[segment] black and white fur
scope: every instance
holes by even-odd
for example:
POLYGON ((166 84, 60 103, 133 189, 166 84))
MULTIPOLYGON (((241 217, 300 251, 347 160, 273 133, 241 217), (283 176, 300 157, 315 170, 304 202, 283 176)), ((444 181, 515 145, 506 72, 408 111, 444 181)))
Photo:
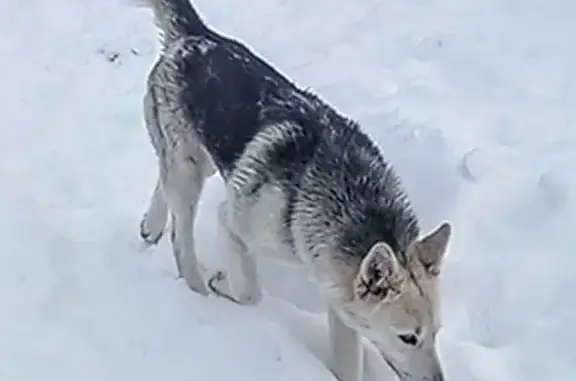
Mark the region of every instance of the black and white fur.
POLYGON ((217 208, 222 237, 227 244, 227 281, 233 298, 242 304, 257 304, 263 297, 257 273, 256 251, 304 264, 323 292, 333 310, 344 325, 373 341, 386 360, 402 380, 444 380, 432 340, 438 328, 433 285, 450 233, 450 225, 444 224, 421 240, 418 221, 392 168, 375 144, 354 121, 342 115, 314 94, 298 87, 242 44, 208 28, 187 0, 143 0, 143 4, 151 8, 162 35, 162 50, 149 75, 144 104, 146 125, 159 162, 160 175, 150 206, 141 223, 141 236, 151 244, 161 239, 169 214, 172 219, 172 245, 179 273, 194 291, 208 295, 208 289, 198 269, 193 234, 196 210, 205 179, 219 172, 226 184, 226 200, 217 208), (415 313, 410 303, 418 303, 415 313))

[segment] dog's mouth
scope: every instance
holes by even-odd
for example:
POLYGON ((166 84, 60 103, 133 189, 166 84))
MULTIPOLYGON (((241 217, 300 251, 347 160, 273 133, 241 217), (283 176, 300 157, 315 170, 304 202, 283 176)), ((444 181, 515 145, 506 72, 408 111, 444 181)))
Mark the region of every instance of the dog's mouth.
POLYGON ((434 376, 430 377, 418 378, 413 377, 413 375, 408 372, 401 370, 390 360, 385 356, 383 356, 384 360, 400 381, 414 381, 418 380, 427 381, 444 381, 444 377, 443 377, 442 373, 439 373, 434 376))
POLYGON ((400 371, 394 364, 394 363, 385 356, 383 356, 385 361, 392 371, 395 373, 399 380, 406 381, 404 380, 409 380, 410 376, 410 374, 404 371, 400 371))

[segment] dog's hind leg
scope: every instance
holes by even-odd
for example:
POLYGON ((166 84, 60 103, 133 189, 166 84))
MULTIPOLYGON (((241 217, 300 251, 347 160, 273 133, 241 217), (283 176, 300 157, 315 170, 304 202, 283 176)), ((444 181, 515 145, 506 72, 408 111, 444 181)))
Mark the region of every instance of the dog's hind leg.
POLYGON ((256 305, 262 300, 262 291, 258 276, 257 259, 249 253, 246 244, 238 234, 236 234, 227 216, 227 206, 226 202, 222 202, 218 207, 219 236, 224 241, 226 253, 225 254, 227 271, 225 279, 227 280, 231 294, 231 296, 219 290, 211 284, 222 274, 218 274, 211 279, 210 283, 212 290, 220 296, 233 300, 240 304, 247 305, 256 305))
MULTIPOLYGON (((158 243, 162 236, 167 222, 168 212, 168 208, 163 194, 161 177, 162 173, 160 173, 156 186, 152 195, 148 209, 143 216, 140 225, 140 236, 146 243, 151 245, 158 243)), ((157 104, 154 98, 154 90, 149 88, 144 97, 143 102, 144 118, 147 130, 152 144, 160 161, 160 172, 162 172, 162 154, 165 150, 166 144, 165 138, 162 132, 158 118, 158 111, 157 104)))
POLYGON ((179 275, 184 278, 190 288, 199 293, 207 295, 208 291, 198 268, 197 259, 195 250, 194 229, 195 220, 198 204, 205 180, 216 171, 206 153, 195 142, 181 142, 181 149, 171 153, 162 166, 161 175, 163 192, 172 216, 172 225, 171 238, 174 256, 179 275))
POLYGON ((140 224, 140 236, 149 245, 157 244, 163 235, 164 229, 166 226, 168 214, 168 208, 164 197, 160 178, 159 178, 151 198, 149 208, 144 214, 140 224))

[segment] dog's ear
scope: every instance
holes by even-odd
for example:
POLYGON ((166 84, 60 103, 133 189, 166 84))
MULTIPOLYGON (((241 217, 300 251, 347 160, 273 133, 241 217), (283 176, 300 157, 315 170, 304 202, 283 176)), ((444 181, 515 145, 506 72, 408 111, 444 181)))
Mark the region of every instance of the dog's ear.
POLYGON ((451 236, 452 228, 450 224, 446 222, 444 222, 427 235, 416 241, 412 244, 413 250, 411 254, 415 256, 420 262, 429 276, 435 276, 439 275, 442 262, 451 236))
POLYGON ((400 267, 397 259, 390 246, 383 242, 379 242, 373 245, 361 263, 356 277, 354 286, 355 296, 360 299, 373 302, 378 302, 391 299, 398 294, 401 282, 400 267))

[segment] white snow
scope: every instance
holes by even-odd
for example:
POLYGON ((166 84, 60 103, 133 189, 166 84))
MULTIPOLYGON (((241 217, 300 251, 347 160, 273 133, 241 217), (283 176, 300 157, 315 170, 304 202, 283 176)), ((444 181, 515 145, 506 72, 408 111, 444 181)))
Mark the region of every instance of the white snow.
MULTIPOLYGON (((491 381, 569 381, 576 377, 576 298, 576 233, 576 51, 574 47, 576 3, 569 0, 488 0, 480 1, 432 0, 349 1, 339 0, 195 0, 196 5, 210 25, 245 42, 301 85, 311 87, 345 113, 359 120, 376 139, 402 175, 427 230, 442 220, 453 221, 455 232, 442 283, 444 328, 438 342, 448 380, 491 381)), ((222 299, 195 296, 177 279, 168 241, 146 250, 139 241, 138 224, 153 188, 157 172, 154 156, 142 122, 141 102, 146 74, 159 48, 149 12, 111 1, 31 0, 0 2, 0 187, 0 381, 58 380, 225 381, 335 380, 326 367, 327 337, 323 308, 312 286, 298 270, 267 263, 262 273, 270 297, 258 308, 238 307, 222 299)), ((200 256, 210 272, 221 265, 215 238, 214 205, 223 198, 221 180, 213 178, 203 197, 198 226, 200 256)), ((371 350, 367 357, 367 381, 394 379, 371 350)))

